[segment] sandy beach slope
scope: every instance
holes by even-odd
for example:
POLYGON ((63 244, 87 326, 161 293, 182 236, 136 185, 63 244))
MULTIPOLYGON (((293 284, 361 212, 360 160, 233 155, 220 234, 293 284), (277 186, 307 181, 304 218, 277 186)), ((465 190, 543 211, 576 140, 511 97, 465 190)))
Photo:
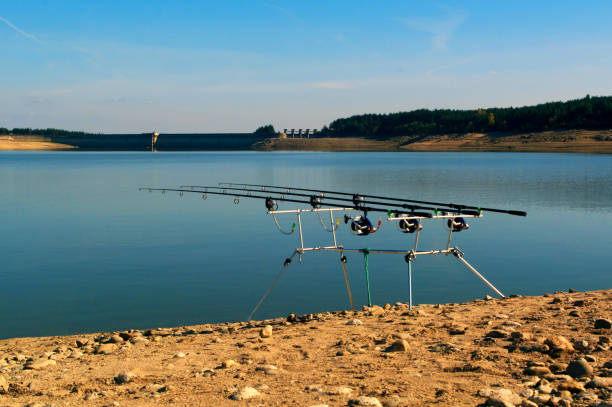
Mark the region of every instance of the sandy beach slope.
POLYGON ((38 150, 62 150, 73 149, 76 147, 69 145, 65 144, 48 142, 42 141, 26 141, 6 139, 0 139, 0 151, 15 151, 38 150))
POLYGON ((592 292, 558 293, 536 297, 477 300, 463 304, 419 305, 410 313, 406 304, 376 306, 355 312, 333 312, 248 323, 234 323, 56 337, 8 339, 0 342, 0 406, 135 406, 158 405, 198 406, 345 406, 349 405, 388 406, 468 406, 485 405, 508 406, 610 406, 612 389, 612 360, 610 319, 612 308, 612 289, 592 292))

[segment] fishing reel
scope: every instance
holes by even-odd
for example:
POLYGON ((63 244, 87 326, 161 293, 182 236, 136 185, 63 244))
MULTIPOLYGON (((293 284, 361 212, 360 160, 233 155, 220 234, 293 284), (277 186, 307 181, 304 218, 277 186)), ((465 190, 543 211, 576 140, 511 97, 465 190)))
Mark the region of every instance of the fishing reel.
POLYGON ((376 227, 371 222, 367 217, 367 213, 363 215, 353 217, 347 216, 349 215, 344 215, 344 221, 346 225, 350 220, 350 228, 356 235, 361 236, 365 236, 375 232, 379 229, 381 224, 380 218, 376 227))
POLYGON ((317 196, 314 195, 310 197, 310 204, 314 210, 315 209, 320 208, 321 204, 321 198, 317 196))
POLYGON ((398 222, 398 226, 400 230, 404 233, 413 233, 417 231, 419 231, 423 229, 423 227, 420 222, 419 219, 402 219, 398 222))
POLYGON ((447 227, 451 230, 451 227, 453 232, 458 232, 469 229, 469 225, 465 220, 463 217, 454 217, 456 218, 452 218, 448 219, 447 223, 447 227))
POLYGON ((278 203, 271 197, 267 197, 265 201, 265 205, 268 211, 274 211, 278 209, 278 203))

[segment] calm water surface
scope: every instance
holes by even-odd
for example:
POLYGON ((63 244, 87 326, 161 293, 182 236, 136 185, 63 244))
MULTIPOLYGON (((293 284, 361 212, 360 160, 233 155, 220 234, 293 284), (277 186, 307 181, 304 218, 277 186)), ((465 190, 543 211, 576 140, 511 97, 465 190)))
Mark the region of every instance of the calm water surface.
MULTIPOLYGON (((612 159, 611 155, 476 153, 94 153, 1 152, 0 157, 0 338, 65 334, 239 320, 245 319, 296 246, 297 237, 280 235, 261 201, 242 200, 235 206, 231 198, 210 196, 206 201, 195 194, 152 194, 137 191, 139 186, 176 186, 186 184, 213 184, 224 181, 301 186, 527 210, 528 218, 491 214, 471 222, 471 229, 456 235, 454 240, 468 259, 504 293, 538 294, 571 288, 586 290, 611 288, 610 233, 612 226, 612 159)), ((343 276, 337 253, 306 254, 302 263, 293 262, 256 317, 261 318, 348 308, 343 276)), ((414 264, 415 303, 464 302, 491 292, 452 256, 419 257, 414 264)), ((407 266, 401 256, 373 256, 369 260, 374 303, 407 301, 407 266)), ((338 240, 347 247, 407 249, 413 245, 413 236, 400 234, 394 225, 383 220, 382 231, 366 239, 353 236, 345 227, 338 231, 338 240)), ((348 269, 356 304, 366 303, 363 255, 348 255, 348 269)), ((428 221, 421 235, 421 248, 438 248, 445 244, 446 232, 440 222, 428 221)), ((305 244, 329 243, 330 235, 322 230, 315 215, 304 215, 305 244)), ((280 217, 283 226, 289 229, 294 217, 280 217)))

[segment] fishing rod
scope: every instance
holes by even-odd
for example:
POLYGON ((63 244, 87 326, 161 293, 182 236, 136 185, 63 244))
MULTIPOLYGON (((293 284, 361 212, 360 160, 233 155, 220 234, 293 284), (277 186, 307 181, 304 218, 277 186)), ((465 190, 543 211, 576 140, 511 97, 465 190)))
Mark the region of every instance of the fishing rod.
MULTIPOLYGON (((280 201, 305 204, 313 206, 315 208, 321 205, 320 201, 316 207, 311 200, 301 200, 282 197, 275 197, 258 195, 254 195, 250 193, 243 194, 224 192, 208 191, 178 188, 162 188, 140 187, 139 190, 152 192, 153 191, 167 192, 192 193, 196 193, 205 195, 209 194, 226 196, 230 196, 235 198, 242 197, 266 200, 266 208, 270 211, 276 211, 278 206, 276 201, 280 201)), ((389 212, 399 214, 410 215, 414 212, 390 210, 385 208, 366 206, 360 206, 357 208, 350 208, 365 212, 380 212, 389 214, 389 212)), ((336 204, 332 203, 325 203, 324 205, 330 207, 347 209, 347 205, 336 204)), ((419 214, 418 216, 430 218, 434 216, 430 213, 424 212, 419 214)), ((238 203, 236 199, 234 203, 238 203)))
MULTIPOLYGON (((234 183, 222 182, 218 185, 240 186, 247 187, 255 187, 264 188, 263 191, 267 188, 271 188, 284 190, 288 192, 292 190, 297 191, 301 191, 314 192, 322 194, 331 194, 347 196, 356 196, 366 198, 380 199, 398 202, 409 202, 430 205, 436 205, 448 207, 458 210, 464 210, 464 209, 508 214, 518 216, 524 216, 528 215, 525 211, 488 208, 460 204, 415 200, 400 198, 387 197, 383 196, 362 194, 355 194, 344 192, 326 190, 322 190, 302 188, 297 188, 278 186, 255 184, 234 183)), ((268 190, 265 192, 272 192, 268 190)))
MULTIPOLYGON (((363 195, 354 194, 352 198, 333 197, 321 195, 311 195, 294 192, 276 191, 267 191, 265 192, 276 194, 283 196, 286 195, 310 198, 310 203, 313 207, 317 207, 321 205, 328 205, 328 203, 323 203, 322 199, 344 202, 350 202, 356 210, 361 210, 364 204, 383 206, 406 209, 410 210, 411 216, 418 216, 431 217, 428 212, 414 212, 415 209, 433 211, 434 213, 445 212, 459 213, 461 210, 446 208, 439 208, 427 206, 403 204, 387 202, 371 201, 361 197, 363 195)), ((208 186, 180 186, 180 188, 197 188, 206 190, 211 189, 227 191, 226 190, 254 192, 262 192, 261 189, 226 187, 208 186)), ((466 214, 475 215, 480 214, 476 211, 461 211, 462 214, 466 214)), ((392 213, 399 213, 393 210, 392 213)))
POLYGON ((412 200, 392 197, 324 190, 252 184, 219 183, 218 186, 183 186, 172 188, 140 187, 140 191, 178 192, 181 196, 185 193, 200 194, 204 200, 210 195, 228 196, 234 198, 234 203, 238 204, 241 198, 248 198, 264 200, 268 215, 272 216, 279 231, 287 236, 297 231, 298 244, 289 257, 285 259, 281 271, 249 316, 249 321, 260 307, 296 255, 301 264, 303 254, 317 252, 337 252, 344 274, 349 301, 353 310, 353 301, 346 267, 347 259, 346 253, 360 253, 363 257, 366 278, 367 298, 368 305, 372 304, 370 286, 368 256, 381 254, 402 255, 408 266, 408 287, 409 310, 412 310, 412 284, 413 262, 418 256, 445 255, 452 255, 499 296, 503 298, 503 294, 470 264, 464 257, 464 253, 456 246, 451 246, 451 238, 458 232, 470 229, 466 219, 472 218, 482 218, 484 211, 503 213, 519 216, 526 216, 526 212, 522 211, 487 208, 459 204, 412 200), (401 233, 414 235, 414 243, 411 248, 397 249, 380 248, 378 249, 344 247, 337 239, 336 231, 342 218, 356 236, 368 237, 380 229, 380 218, 377 226, 368 219, 368 212, 387 213, 387 221, 398 221, 397 226, 401 233), (419 237, 423 229, 422 221, 438 220, 444 222, 448 229, 448 234, 442 247, 424 250, 419 247, 419 237), (306 246, 303 235, 302 220, 307 213, 316 213, 323 228, 330 233, 331 244, 306 246), (283 214, 297 216, 289 232, 282 229, 276 217, 283 214), (279 202, 284 202, 309 206, 309 208, 299 208, 278 210, 279 202), (355 211, 362 213, 352 216, 335 216, 334 212, 348 212, 355 211), (328 228, 321 217, 321 212, 329 215, 328 228))

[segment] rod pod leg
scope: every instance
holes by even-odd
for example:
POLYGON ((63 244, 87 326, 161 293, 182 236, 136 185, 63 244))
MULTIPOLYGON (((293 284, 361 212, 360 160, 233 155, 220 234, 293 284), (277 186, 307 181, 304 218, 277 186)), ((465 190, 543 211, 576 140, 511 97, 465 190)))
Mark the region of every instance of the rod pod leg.
POLYGON ((264 295, 260 300, 247 319, 247 322, 249 322, 262 304, 273 288, 277 283, 284 272, 290 264, 297 251, 293 251, 295 252, 288 258, 284 261, 284 264, 282 269, 272 284, 268 289, 264 295))
POLYGON ((341 251, 341 256, 340 258, 343 269, 349 300, 352 312, 353 310, 354 312, 354 306, 348 276, 346 266, 347 259, 346 256, 345 257, 341 251))
POLYGON ((457 247, 452 249, 451 253, 471 271, 479 278, 488 286, 498 295, 502 298, 506 297, 491 283, 483 276, 471 265, 463 258, 463 252, 457 247))
POLYGON ((372 307, 371 294, 370 288, 369 271, 368 256, 370 252, 368 248, 366 248, 359 250, 364 254, 364 258, 365 270, 367 287, 368 303, 368 307, 372 307))
POLYGON ((409 311, 412 311, 413 300, 412 299, 412 262, 416 257, 414 251, 410 251, 405 257, 405 260, 408 264, 408 271, 409 293, 409 311))

